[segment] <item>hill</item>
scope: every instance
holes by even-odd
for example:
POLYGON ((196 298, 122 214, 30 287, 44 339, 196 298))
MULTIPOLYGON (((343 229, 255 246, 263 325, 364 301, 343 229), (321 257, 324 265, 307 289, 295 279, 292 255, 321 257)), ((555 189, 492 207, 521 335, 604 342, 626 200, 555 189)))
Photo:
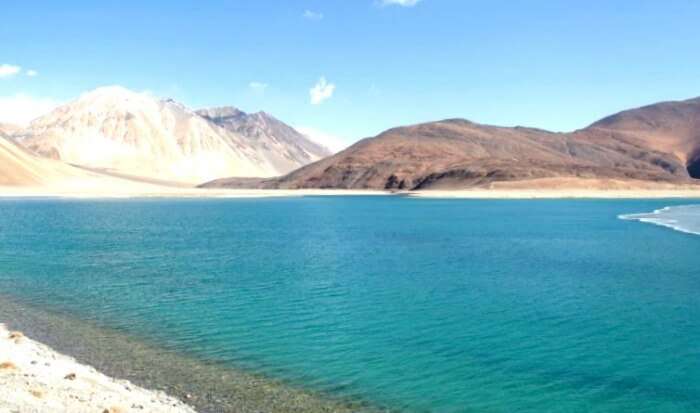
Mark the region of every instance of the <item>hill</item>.
MULTIPOLYGON (((639 181, 666 183, 690 183, 698 174, 698 149, 700 145, 700 99, 678 102, 666 102, 620 113, 604 119, 584 129, 569 133, 556 133, 531 128, 482 125, 461 119, 453 119, 391 129, 373 138, 363 140, 335 155, 303 167, 283 177, 257 181, 255 185, 265 188, 330 188, 407 190, 430 189, 459 189, 490 186, 494 183, 520 181, 540 182, 544 179, 555 178, 569 182, 577 179, 589 181, 598 180, 639 181)), ((239 187, 248 184, 234 179, 215 181, 204 186, 239 187)))
POLYGON ((265 136, 252 137, 224 127, 170 99, 159 99, 147 93, 137 93, 115 86, 96 89, 34 121, 25 130, 15 133, 18 142, 37 154, 68 163, 119 174, 195 184, 222 176, 278 176, 317 159, 318 154, 305 154, 299 144, 292 145, 270 133, 265 136))

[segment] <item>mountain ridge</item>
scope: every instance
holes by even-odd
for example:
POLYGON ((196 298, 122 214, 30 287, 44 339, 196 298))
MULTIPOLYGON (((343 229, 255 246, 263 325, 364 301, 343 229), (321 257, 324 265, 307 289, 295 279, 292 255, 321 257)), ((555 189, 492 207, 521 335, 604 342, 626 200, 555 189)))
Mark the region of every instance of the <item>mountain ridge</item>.
MULTIPOLYGON (((103 169, 111 172, 195 184, 222 176, 277 176, 288 172, 316 159, 312 155, 294 157, 286 153, 284 143, 273 142, 269 136, 255 140, 210 121, 173 99, 161 99, 146 93, 134 92, 119 86, 107 86, 82 94, 79 98, 58 107, 48 114, 32 121, 27 128, 14 134, 15 139, 36 154, 93 169, 103 169)), ((295 146, 294 151, 301 152, 295 146)))
POLYGON ((318 160, 332 154, 329 149, 313 141, 308 137, 268 113, 261 111, 250 114, 231 106, 225 106, 196 110, 197 114, 225 129, 242 135, 254 140, 265 139, 269 140, 274 147, 272 149, 284 154, 287 159, 295 160, 306 163, 318 160))
MULTIPOLYGON (((631 180, 671 183, 693 183, 696 172, 700 174, 700 166, 695 166, 700 140, 700 99, 695 98, 684 101, 665 102, 620 112, 602 119, 583 129, 565 133, 532 128, 483 125, 464 119, 450 119, 388 129, 374 137, 364 139, 333 156, 305 166, 282 177, 257 181, 257 187, 293 189, 300 188, 377 189, 391 190, 456 189, 487 187, 499 182, 540 180, 544 178, 631 180), (633 122, 640 117, 644 122, 633 122)), ((205 184, 210 187, 241 186, 234 178, 205 184)))

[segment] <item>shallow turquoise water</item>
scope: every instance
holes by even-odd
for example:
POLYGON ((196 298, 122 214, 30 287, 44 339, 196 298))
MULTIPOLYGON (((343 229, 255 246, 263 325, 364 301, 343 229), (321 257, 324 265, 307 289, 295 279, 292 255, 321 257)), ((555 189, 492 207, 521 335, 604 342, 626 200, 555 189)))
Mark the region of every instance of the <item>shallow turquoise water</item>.
POLYGON ((532 200, 528 201, 433 200, 390 197, 323 197, 255 200, 0 200, 0 292, 153 340, 163 346, 344 397, 357 397, 398 410, 448 412, 542 412, 683 412, 700 411, 700 236, 617 218, 620 214, 646 212, 691 201, 532 200))

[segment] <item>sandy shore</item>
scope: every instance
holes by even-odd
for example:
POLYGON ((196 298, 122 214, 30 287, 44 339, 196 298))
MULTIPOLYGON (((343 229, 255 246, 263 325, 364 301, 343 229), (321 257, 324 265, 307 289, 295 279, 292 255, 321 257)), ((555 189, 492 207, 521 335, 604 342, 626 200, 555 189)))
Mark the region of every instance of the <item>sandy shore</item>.
POLYGON ((541 178, 532 180, 496 182, 491 184, 488 188, 473 188, 461 190, 431 190, 411 192, 410 196, 437 198, 494 199, 530 199, 601 198, 620 199, 673 198, 700 198, 700 184, 676 184, 629 180, 625 181, 608 179, 541 178))
POLYGON ((438 190, 409 192, 408 196, 426 198, 481 199, 605 199, 642 199, 665 198, 700 198, 700 189, 640 189, 618 190, 601 190, 567 189, 523 190, 488 189, 474 189, 472 190, 452 190, 446 191, 438 190))
POLYGON ((212 189, 174 189, 154 191, 120 191, 116 192, 96 191, 56 191, 39 188, 16 188, 0 187, 0 198, 30 198, 34 197, 61 198, 221 198, 260 198, 283 197, 328 196, 403 196, 425 198, 464 199, 630 199, 677 198, 700 198, 700 188, 658 189, 479 189, 457 190, 435 190, 396 192, 364 190, 313 190, 309 189, 293 190, 250 190, 234 189, 230 190, 212 189))
POLYGON ((71 358, 60 354, 48 347, 16 332, 10 332, 4 325, 0 323, 0 412, 72 413, 91 412, 103 413, 152 412, 193 413, 194 409, 162 392, 146 390, 127 381, 113 379, 102 374, 89 366, 83 365, 71 358))
POLYGON ((389 195, 390 193, 385 191, 363 190, 323 190, 319 189, 285 190, 239 189, 211 189, 162 187, 122 189, 114 190, 115 189, 87 188, 83 189, 69 188, 21 187, 6 187, 0 186, 0 197, 14 198, 31 197, 97 198, 181 198, 254 198, 277 197, 326 196, 362 196, 389 195))
POLYGON ((616 198, 642 199, 647 198, 700 198, 700 185, 683 185, 634 181, 623 181, 592 179, 569 179, 553 178, 522 181, 500 182, 491 184, 489 188, 472 188, 460 190, 451 189, 445 190, 438 189, 415 191, 350 190, 338 189, 240 189, 202 188, 160 185, 141 182, 122 185, 97 185, 80 181, 58 186, 0 186, 0 197, 54 197, 77 198, 251 198, 280 197, 327 196, 361 196, 392 195, 433 198, 496 199, 616 198))
MULTIPOLYGON (((359 399, 337 398, 227 365, 206 361, 166 348, 137 336, 128 335, 121 331, 97 325, 90 321, 73 318, 66 314, 53 312, 4 295, 0 291, 0 320, 6 321, 9 329, 22 331, 29 337, 51 347, 48 351, 53 354, 57 352, 70 356, 71 367, 78 360, 80 364, 92 366, 107 376, 127 380, 135 386, 158 391, 146 393, 157 394, 163 392, 185 402, 197 411, 216 413, 287 413, 292 412, 315 413, 372 413, 386 410, 359 399)), ((0 364, 8 360, 20 366, 11 354, 20 354, 14 344, 3 341, 9 336, 5 327, 0 327, 0 364), (7 353, 3 347, 8 345, 13 353, 7 353)), ((0 413, 17 412, 16 408, 5 408, 4 373, 0 371, 0 413)), ((55 372, 55 378, 60 384, 67 373, 62 370, 55 372)), ((167 411, 130 408, 128 404, 126 412, 167 411)), ((59 410, 48 411, 95 412, 101 413, 105 410, 59 410)), ((18 411, 22 413, 46 411, 26 408, 18 411)), ((170 410, 178 413, 183 410, 170 410)))

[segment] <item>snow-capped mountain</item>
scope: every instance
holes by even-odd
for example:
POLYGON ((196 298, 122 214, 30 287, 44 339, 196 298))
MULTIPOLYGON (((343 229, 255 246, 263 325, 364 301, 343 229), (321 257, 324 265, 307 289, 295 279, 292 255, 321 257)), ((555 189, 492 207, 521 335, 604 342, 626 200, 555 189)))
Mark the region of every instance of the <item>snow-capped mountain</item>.
POLYGON ((286 173, 316 159, 299 157, 290 159, 288 151, 296 152, 297 146, 289 149, 280 141, 273 144, 270 139, 256 139, 220 126, 172 100, 163 100, 146 93, 138 93, 117 86, 99 88, 84 94, 74 101, 59 107, 50 113, 31 122, 28 128, 15 136, 26 147, 38 154, 73 164, 125 174, 191 183, 200 183, 214 178, 226 176, 253 177, 275 176, 286 173))

